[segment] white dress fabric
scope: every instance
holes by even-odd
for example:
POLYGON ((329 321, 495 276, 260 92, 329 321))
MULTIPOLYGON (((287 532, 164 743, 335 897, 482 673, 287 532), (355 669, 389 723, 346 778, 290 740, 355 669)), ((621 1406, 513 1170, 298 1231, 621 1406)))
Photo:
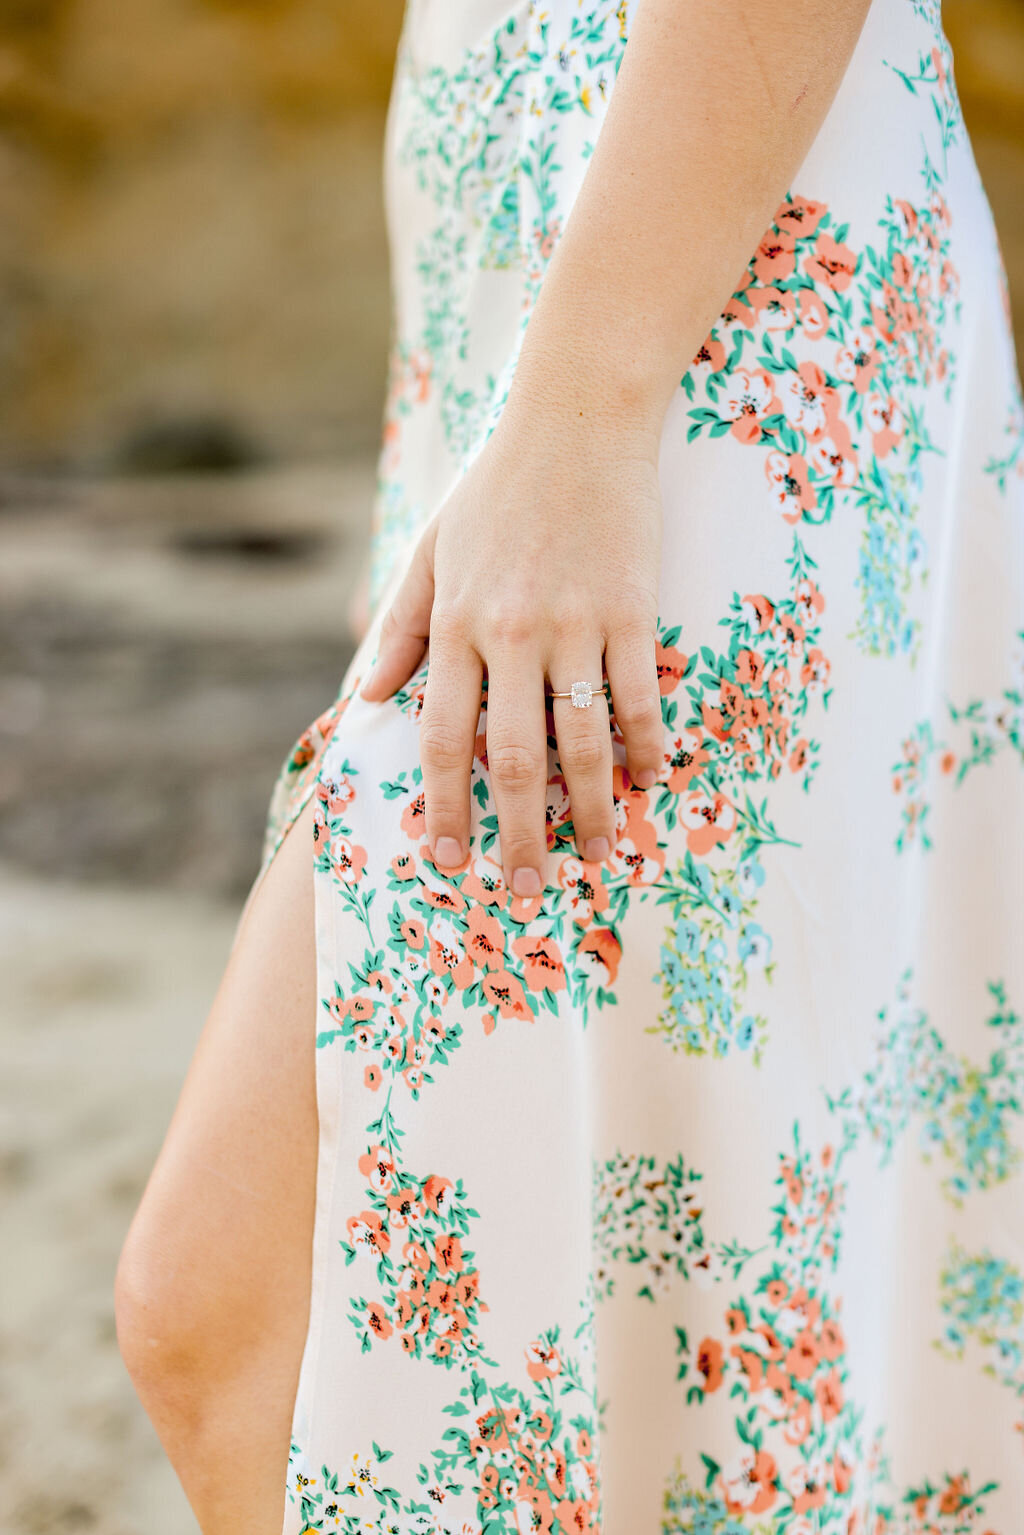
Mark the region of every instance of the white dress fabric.
POLYGON ((315 1024, 320 1146, 311 1315, 295 1409, 284 1531, 656 1535, 1018 1535, 1024 1527, 1024 850, 1024 422, 996 235, 962 120, 937 0, 875 0, 840 92, 799 175, 697 359, 684 359, 660 443, 665 529, 658 640, 666 751, 659 783, 646 793, 630 784, 615 737, 617 844, 603 865, 579 861, 553 737, 550 751, 547 887, 536 900, 515 899, 503 884, 480 713, 470 859, 453 875, 434 869, 425 839, 416 733, 427 666, 386 705, 354 695, 375 651, 379 621, 423 527, 480 448, 500 413, 530 310, 581 183, 627 44, 634 3, 410 0, 395 77, 385 154, 394 300, 392 365, 375 512, 374 622, 333 704, 300 741, 282 772, 268 828, 266 861, 313 796, 319 1006, 315 1024))

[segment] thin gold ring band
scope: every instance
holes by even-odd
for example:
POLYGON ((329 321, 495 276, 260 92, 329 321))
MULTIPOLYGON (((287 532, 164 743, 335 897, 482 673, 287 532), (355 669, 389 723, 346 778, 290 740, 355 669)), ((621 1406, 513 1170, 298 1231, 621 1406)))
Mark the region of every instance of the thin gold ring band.
POLYGON ((595 685, 585 681, 572 682, 569 691, 551 691, 550 695, 551 699, 569 699, 575 708, 586 708, 591 706, 594 697, 606 695, 607 689, 603 683, 595 685))

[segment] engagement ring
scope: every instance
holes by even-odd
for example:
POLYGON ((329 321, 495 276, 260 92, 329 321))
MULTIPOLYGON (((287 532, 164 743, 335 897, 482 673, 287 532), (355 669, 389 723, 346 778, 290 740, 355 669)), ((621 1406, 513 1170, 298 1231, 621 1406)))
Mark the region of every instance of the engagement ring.
POLYGON ((594 685, 587 681, 578 681, 572 683, 569 691, 552 691, 550 695, 553 699, 568 698, 574 708, 587 708, 591 706, 595 696, 606 694, 606 687, 602 684, 594 685))

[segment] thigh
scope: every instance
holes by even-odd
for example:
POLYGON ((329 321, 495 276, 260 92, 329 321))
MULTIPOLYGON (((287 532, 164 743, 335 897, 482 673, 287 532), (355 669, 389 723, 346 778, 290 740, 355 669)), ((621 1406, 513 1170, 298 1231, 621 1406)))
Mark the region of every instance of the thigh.
POLYGON ((251 898, 128 1241, 131 1266, 145 1274, 143 1289, 159 1349, 162 1337, 168 1375, 183 1398, 157 1427, 205 1529, 221 1527, 219 1518, 204 1519, 222 1492, 254 1518, 247 1529, 274 1530, 283 1504, 291 1417, 308 1320, 318 1138, 315 1075, 316 998, 312 810, 309 805, 292 828, 251 898), (192 1454, 195 1439, 220 1450, 219 1488, 208 1486, 204 1457, 192 1454))

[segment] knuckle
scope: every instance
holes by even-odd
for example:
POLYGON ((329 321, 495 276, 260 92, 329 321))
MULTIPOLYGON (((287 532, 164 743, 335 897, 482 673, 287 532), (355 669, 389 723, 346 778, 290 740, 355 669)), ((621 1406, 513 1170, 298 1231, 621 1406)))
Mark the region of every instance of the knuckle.
POLYGON ((510 826, 500 828, 502 856, 504 862, 510 869, 521 865, 531 865, 540 864, 544 850, 538 838, 522 828, 510 826))
POLYGON ((656 634, 658 605, 657 593, 644 587, 631 586, 621 588, 617 594, 613 616, 614 625, 620 636, 634 635, 645 640, 656 634))
POLYGON ((436 767, 451 767, 457 764, 468 754, 468 744, 459 733, 442 719, 425 719, 420 726, 420 755, 424 762, 436 767))
POLYGON ((557 608, 550 618, 548 626, 555 641, 560 645, 573 641, 578 642, 580 637, 593 622, 593 604, 588 604, 583 600, 570 594, 560 600, 557 608))
POLYGON ((618 722, 623 728, 636 734, 652 735, 660 734, 662 727, 662 717, 660 705, 652 699, 627 696, 621 706, 615 705, 615 714, 618 722))
POLYGON ((469 818, 467 807, 448 797, 440 796, 435 792, 428 799, 426 805, 426 816, 429 832, 432 837, 449 834, 458 836, 469 818))
POLYGON ((503 742, 488 746, 488 761, 492 774, 502 783, 511 787, 527 786, 541 775, 542 765, 540 754, 533 749, 516 743, 503 742))
POLYGON ((522 644, 529 640, 536 632, 536 615, 529 603, 521 599, 504 597, 491 608, 487 617, 487 629, 489 636, 500 644, 514 646, 522 644))
POLYGON ((432 642, 445 642, 463 637, 468 631, 468 616, 464 605, 459 598, 448 600, 444 605, 436 604, 431 614, 430 631, 432 642))
POLYGON ((596 735, 588 734, 570 739, 563 748, 563 765, 571 770, 586 773, 596 771, 604 762, 608 753, 607 743, 596 735))

